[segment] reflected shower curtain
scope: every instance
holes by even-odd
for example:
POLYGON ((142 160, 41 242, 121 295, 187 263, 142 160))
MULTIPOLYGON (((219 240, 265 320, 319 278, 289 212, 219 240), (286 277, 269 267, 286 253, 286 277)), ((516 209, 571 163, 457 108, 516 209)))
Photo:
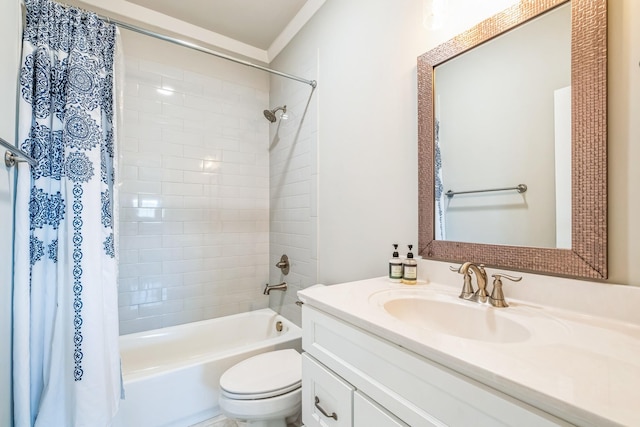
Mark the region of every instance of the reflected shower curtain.
POLYGON ((114 88, 113 69, 116 29, 93 14, 45 0, 26 0, 27 14, 20 79, 19 124, 18 134, 21 148, 37 160, 35 168, 20 163, 16 202, 15 270, 14 285, 14 417, 16 426, 84 426, 97 427, 109 425, 118 408, 121 392, 120 363, 118 340, 117 294, 113 212, 114 190, 114 88))
POLYGON ((435 240, 446 240, 445 202, 445 197, 442 174, 442 158, 440 144, 440 122, 436 117, 435 124, 435 194, 435 240))

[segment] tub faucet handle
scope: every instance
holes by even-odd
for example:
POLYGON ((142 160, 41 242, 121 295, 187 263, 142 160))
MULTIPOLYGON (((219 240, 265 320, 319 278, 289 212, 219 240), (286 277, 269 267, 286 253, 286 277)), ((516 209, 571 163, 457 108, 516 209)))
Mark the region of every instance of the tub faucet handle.
POLYGON ((280 261, 275 264, 276 267, 281 269, 282 274, 284 275, 288 275, 290 267, 290 262, 289 264, 288 256, 284 253, 281 257, 280 261))

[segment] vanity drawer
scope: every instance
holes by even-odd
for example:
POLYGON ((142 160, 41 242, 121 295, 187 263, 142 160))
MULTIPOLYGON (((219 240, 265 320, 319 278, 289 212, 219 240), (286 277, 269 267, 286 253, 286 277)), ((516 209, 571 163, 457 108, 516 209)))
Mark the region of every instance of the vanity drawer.
POLYGON ((351 385, 314 360, 308 354, 302 354, 302 403, 303 423, 305 427, 352 427, 353 389, 351 385))
MULTIPOLYGON (((369 399, 358 391, 354 392, 354 407, 353 411, 354 427, 409 427, 409 426, 377 404, 369 399)), ((432 424, 431 426, 437 427, 432 424)))

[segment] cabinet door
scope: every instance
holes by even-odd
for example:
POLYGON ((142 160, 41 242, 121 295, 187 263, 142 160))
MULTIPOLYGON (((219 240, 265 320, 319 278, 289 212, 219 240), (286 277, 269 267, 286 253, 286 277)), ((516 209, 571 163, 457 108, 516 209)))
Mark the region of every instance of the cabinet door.
POLYGON ((302 357, 302 419, 305 427, 352 427, 352 419, 353 387, 311 357, 304 353, 302 357))
MULTIPOLYGON (((354 427, 409 427, 409 426, 368 398, 356 391, 354 394, 354 406, 353 411, 354 427)), ((425 424, 425 426, 435 426, 432 424, 425 424)))

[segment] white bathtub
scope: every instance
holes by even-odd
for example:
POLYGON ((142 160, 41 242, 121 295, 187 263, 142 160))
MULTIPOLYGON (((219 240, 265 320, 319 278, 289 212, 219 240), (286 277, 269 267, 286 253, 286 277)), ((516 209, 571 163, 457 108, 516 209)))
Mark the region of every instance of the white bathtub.
POLYGON ((125 398, 114 423, 118 427, 184 427, 219 415, 219 378, 225 370, 242 360, 253 355, 279 349, 294 348, 301 352, 301 329, 269 308, 230 316, 122 336, 120 341, 125 398), (281 332, 276 331, 276 322, 282 322, 283 328, 281 332))

